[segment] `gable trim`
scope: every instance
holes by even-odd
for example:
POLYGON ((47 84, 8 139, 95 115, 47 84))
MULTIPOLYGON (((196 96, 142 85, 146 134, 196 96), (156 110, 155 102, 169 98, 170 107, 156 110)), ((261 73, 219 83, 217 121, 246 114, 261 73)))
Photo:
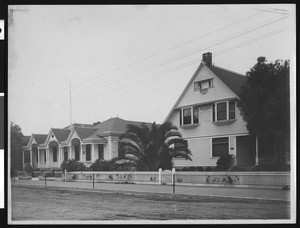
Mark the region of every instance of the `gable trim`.
POLYGON ((182 98, 185 93, 192 82, 193 82, 194 78, 195 78, 202 67, 204 65, 202 61, 201 61, 200 65, 198 67, 189 81, 185 87, 183 91, 180 95, 179 97, 173 106, 171 110, 165 119, 163 123, 165 123, 169 118, 179 102, 182 98))

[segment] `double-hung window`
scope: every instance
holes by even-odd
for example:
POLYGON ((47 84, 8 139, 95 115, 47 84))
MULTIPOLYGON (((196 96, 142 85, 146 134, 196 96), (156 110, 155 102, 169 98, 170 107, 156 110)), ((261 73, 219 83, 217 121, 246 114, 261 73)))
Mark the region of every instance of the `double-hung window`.
POLYGON ((230 120, 235 119, 235 101, 225 101, 223 102, 218 102, 212 105, 212 120, 213 122, 218 121, 230 120))
POLYGON ((86 146, 86 161, 91 161, 91 146, 92 145, 88 144, 86 146))
POLYGON ((199 107, 190 107, 188 108, 184 108, 180 110, 180 125, 198 124, 199 122, 199 107))
POLYGON ((57 147, 53 147, 53 162, 57 162, 57 147))
POLYGON ((229 153, 229 142, 228 137, 223 137, 219 138, 213 138, 212 141, 212 157, 220 157, 222 155, 228 155, 229 153))
POLYGON ((68 147, 64 147, 64 161, 68 161, 68 147))

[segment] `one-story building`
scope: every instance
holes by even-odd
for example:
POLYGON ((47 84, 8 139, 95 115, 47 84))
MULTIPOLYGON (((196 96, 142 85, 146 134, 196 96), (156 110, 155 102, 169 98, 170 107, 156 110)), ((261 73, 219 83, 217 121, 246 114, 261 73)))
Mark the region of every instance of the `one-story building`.
POLYGON ((73 124, 64 128, 51 128, 48 134, 32 134, 27 145, 23 147, 23 164, 30 163, 33 168, 46 169, 59 169, 63 161, 67 161, 69 159, 74 159, 83 163, 88 167, 95 161, 98 159, 110 160, 118 156, 119 136, 126 132, 127 128, 127 125, 131 124, 140 125, 144 123, 150 126, 151 123, 132 121, 128 121, 118 117, 114 118, 111 118, 103 122, 99 122, 94 124, 73 124))

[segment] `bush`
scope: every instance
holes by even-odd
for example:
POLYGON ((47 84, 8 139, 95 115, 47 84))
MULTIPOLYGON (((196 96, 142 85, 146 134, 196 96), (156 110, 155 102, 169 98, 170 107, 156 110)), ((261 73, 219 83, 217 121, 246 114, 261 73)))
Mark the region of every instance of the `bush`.
POLYGON ((109 171, 110 169, 110 162, 108 161, 98 159, 89 167, 94 171, 109 171))
POLYGON ((33 173, 33 169, 30 163, 26 163, 24 169, 24 170, 28 176, 31 176, 33 173))
POLYGON ((227 171, 233 164, 234 160, 232 156, 233 155, 223 155, 218 159, 217 164, 217 170, 222 171, 227 171))
POLYGON ((73 159, 69 159, 68 161, 64 161, 61 165, 61 167, 62 171, 67 170, 68 172, 77 171, 86 171, 87 169, 86 167, 82 162, 76 161, 73 159))

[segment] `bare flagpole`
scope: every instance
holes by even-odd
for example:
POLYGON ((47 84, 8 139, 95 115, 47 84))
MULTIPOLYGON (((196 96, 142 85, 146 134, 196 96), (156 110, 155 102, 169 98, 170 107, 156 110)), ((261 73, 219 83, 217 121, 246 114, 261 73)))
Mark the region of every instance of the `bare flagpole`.
POLYGON ((70 127, 72 124, 72 109, 71 104, 72 106, 71 99, 71 80, 70 82, 70 127))

